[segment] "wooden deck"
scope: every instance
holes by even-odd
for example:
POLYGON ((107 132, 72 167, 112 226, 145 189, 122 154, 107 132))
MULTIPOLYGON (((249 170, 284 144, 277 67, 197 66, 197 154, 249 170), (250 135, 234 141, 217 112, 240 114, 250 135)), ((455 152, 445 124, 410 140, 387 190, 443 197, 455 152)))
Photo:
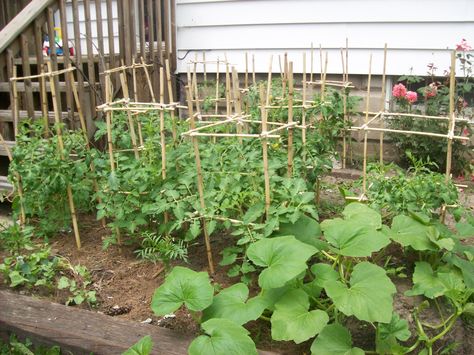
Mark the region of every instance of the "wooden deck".
MULTIPOLYGON (((168 329, 124 320, 73 307, 69 307, 0 290, 0 337, 5 337, 11 332, 22 338, 27 337, 36 343, 47 345, 60 345, 62 350, 69 351, 76 355, 81 354, 121 354, 141 338, 146 335, 150 335, 154 343, 154 348, 152 354, 175 355, 182 355, 187 354, 187 349, 192 338, 168 329)), ((270 355, 275 353, 260 351, 260 355, 270 355)))

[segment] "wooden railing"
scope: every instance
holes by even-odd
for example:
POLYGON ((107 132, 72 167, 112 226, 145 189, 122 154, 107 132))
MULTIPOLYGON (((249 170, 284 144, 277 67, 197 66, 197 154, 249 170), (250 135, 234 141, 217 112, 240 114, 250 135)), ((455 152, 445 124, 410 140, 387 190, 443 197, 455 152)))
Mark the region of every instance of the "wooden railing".
MULTIPOLYGON (((61 69, 73 64, 78 70, 73 84, 69 82, 70 77, 66 75, 57 79, 61 95, 57 95, 57 102, 69 127, 78 127, 71 84, 76 85, 82 106, 89 109, 85 112, 89 129, 94 130, 93 121, 97 118, 95 107, 103 102, 103 70, 124 64, 129 65, 135 60, 139 61, 143 57, 145 61, 154 65, 151 71, 152 82, 157 92, 159 87, 159 67, 164 65, 166 58, 170 61, 173 71, 176 66, 176 45, 174 19, 175 0, 30 0, 18 1, 0 0, 0 21, 9 21, 0 32, 0 132, 9 142, 14 140, 13 96, 9 80, 12 76, 15 66, 18 76, 28 76, 40 73, 46 62, 50 61, 54 70, 61 69), (46 36, 50 39, 49 51, 46 55, 43 50, 46 36), (62 38, 62 46, 53 40, 59 32, 62 38), (10 16, 21 9, 12 19, 10 16)), ((39 81, 27 80, 18 86, 19 98, 19 120, 26 118, 36 119, 48 115, 52 105, 50 92, 42 90, 39 81)), ((120 81, 116 80, 115 92, 120 91, 120 81)))

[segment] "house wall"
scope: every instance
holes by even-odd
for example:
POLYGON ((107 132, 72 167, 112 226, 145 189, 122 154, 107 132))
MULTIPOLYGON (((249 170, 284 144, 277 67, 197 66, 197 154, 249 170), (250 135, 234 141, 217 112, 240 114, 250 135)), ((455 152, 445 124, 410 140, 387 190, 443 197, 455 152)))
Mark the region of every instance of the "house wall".
MULTIPOLYGON (((245 52, 249 57, 249 71, 252 67, 252 55, 255 55, 255 67, 257 72, 267 72, 270 54, 274 54, 273 71, 279 72, 278 56, 286 52, 294 64, 294 72, 302 72, 302 53, 307 52, 307 68, 310 69, 310 52, 311 42, 316 48, 314 55, 314 72, 320 72, 319 44, 328 52, 328 72, 337 74, 342 72, 340 49, 348 37, 349 47, 349 73, 354 74, 367 74, 369 67, 369 55, 373 55, 372 74, 381 74, 383 69, 383 47, 386 42, 388 46, 387 75, 409 74, 426 75, 428 63, 435 63, 441 76, 450 65, 449 51, 463 38, 474 43, 474 7, 471 0, 383 0, 291 0, 177 0, 177 28, 178 72, 186 72, 189 60, 193 59, 196 52, 206 51, 206 60, 222 59, 226 55, 229 61, 237 66, 240 72, 245 71, 245 52)), ((206 71, 216 71, 216 65, 208 65, 206 71)), ((198 65, 197 71, 203 71, 202 65, 198 65)))

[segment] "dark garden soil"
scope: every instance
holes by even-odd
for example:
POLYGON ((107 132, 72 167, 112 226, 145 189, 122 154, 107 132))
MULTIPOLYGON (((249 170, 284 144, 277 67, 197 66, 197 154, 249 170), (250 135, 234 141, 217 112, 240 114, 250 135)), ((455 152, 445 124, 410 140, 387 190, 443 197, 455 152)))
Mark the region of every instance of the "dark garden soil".
MULTIPOLYGON (((174 316, 156 317, 150 307, 152 296, 156 288, 163 282, 166 272, 163 265, 140 261, 135 256, 133 246, 113 246, 103 250, 103 239, 109 235, 110 231, 102 227, 93 216, 81 216, 80 223, 82 249, 76 250, 73 233, 59 235, 50 241, 53 253, 64 257, 73 265, 85 265, 90 272, 93 280, 93 288, 97 291, 98 305, 90 311, 139 322, 144 322, 172 329, 190 335, 199 334, 199 328, 188 312, 182 309, 176 312, 174 316)), ((260 320, 246 324, 258 348, 290 355, 309 354, 312 340, 298 345, 291 342, 272 342, 268 321, 260 320)), ((458 320, 456 327, 436 345, 435 354, 450 344, 457 345, 451 354, 474 355, 474 328, 458 320)), ((340 177, 329 177, 322 183, 321 201, 323 208, 321 212, 321 219, 330 218, 339 213, 344 203, 337 190, 338 185, 344 184, 345 179, 340 177)), ((411 288, 409 274, 407 278, 392 277, 398 291, 394 304, 395 311, 413 327, 412 311, 415 305, 420 303, 421 298, 403 296, 404 292, 411 288)), ((221 258, 220 252, 227 246, 233 245, 232 236, 220 235, 213 238, 212 244, 217 273, 212 278, 222 287, 226 287, 238 281, 227 276, 228 267, 217 266, 221 258)), ((367 322, 361 326, 361 322, 349 318, 347 324, 353 335, 354 345, 369 350, 374 350, 375 329, 367 322)), ((201 241, 189 248, 189 258, 187 266, 199 271, 207 271, 207 259, 204 245, 201 241)), ((56 290, 49 295, 37 290, 14 290, 23 294, 35 294, 56 302, 64 304, 67 298, 62 291, 56 290)), ((401 249, 394 247, 389 252, 394 262, 409 267, 412 261, 403 256, 401 249)), ((424 312, 425 322, 435 324, 439 322, 436 310, 429 310, 424 312)), ((465 201, 473 205, 472 187, 465 201)), ((8 288, 0 274, 0 288, 8 288)), ((185 265, 181 262, 172 265, 185 265)), ((413 343, 412 339, 407 343, 413 343)))

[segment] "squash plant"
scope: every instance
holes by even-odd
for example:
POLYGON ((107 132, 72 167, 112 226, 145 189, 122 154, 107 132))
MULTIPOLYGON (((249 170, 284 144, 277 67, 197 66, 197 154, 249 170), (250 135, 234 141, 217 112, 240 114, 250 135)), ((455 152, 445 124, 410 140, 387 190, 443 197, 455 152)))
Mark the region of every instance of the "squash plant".
POLYGON ((464 257, 466 251, 456 235, 448 235, 444 228, 432 224, 421 215, 397 216, 391 228, 382 224, 381 214, 362 204, 354 203, 346 206, 342 217, 324 221, 321 225, 322 234, 303 241, 298 239, 287 229, 288 236, 273 235, 250 244, 245 255, 258 272, 259 293, 249 298, 249 288, 243 283, 237 283, 216 294, 207 274, 176 266, 153 295, 152 308, 156 315, 164 315, 175 311, 184 305, 201 325, 204 334, 195 339, 189 349, 189 354, 220 354, 220 349, 243 354, 256 354, 256 348, 243 325, 259 318, 270 320, 272 339, 299 343, 312 339, 311 352, 315 354, 363 354, 364 350, 353 346, 349 329, 344 326, 345 318, 350 317, 372 324, 376 329, 375 350, 369 350, 382 354, 405 354, 424 347, 427 354, 431 354, 434 343, 448 333, 460 315, 472 312, 473 303, 470 303, 474 289, 471 271, 474 265, 464 257), (428 299, 414 310, 417 334, 411 336, 407 322, 394 312, 393 301, 396 288, 384 269, 373 261, 372 256, 391 243, 395 242, 418 251, 429 249, 416 264, 413 276, 413 288, 407 295, 423 295, 428 299), (442 297, 452 314, 438 326, 424 324, 419 316, 430 300, 434 301, 442 297), (426 331, 427 326, 434 327, 435 333, 426 331), (413 345, 404 345, 409 338, 413 339, 413 345))

